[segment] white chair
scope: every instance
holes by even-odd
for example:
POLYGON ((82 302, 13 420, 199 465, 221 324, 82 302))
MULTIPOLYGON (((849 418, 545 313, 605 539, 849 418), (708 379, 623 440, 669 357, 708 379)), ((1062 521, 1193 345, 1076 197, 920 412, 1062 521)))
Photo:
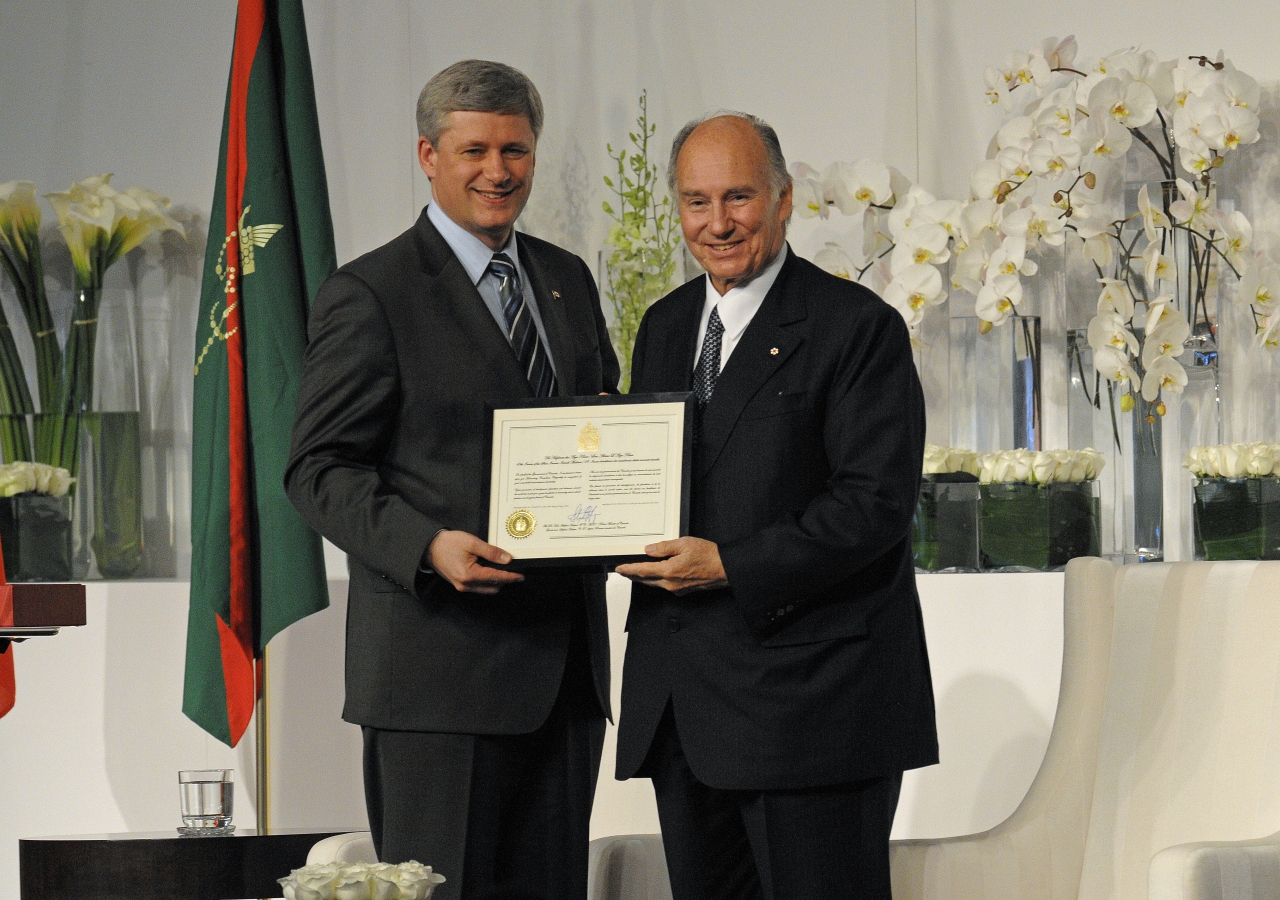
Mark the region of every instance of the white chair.
POLYGON ((1068 564, 1066 581, 1063 673, 1058 708, 1044 761, 1024 800, 1007 821, 982 834, 946 839, 895 842, 891 848, 894 900, 1257 900, 1280 897, 1280 563, 1187 563, 1117 567, 1102 560, 1080 559, 1068 564))
POLYGON ((667 866, 660 834, 610 836, 592 841, 589 847, 588 900, 672 900, 667 866))
POLYGON ((374 846, 370 831, 334 835, 318 842, 308 852, 307 865, 331 863, 352 863, 356 862, 373 863, 377 862, 374 846))

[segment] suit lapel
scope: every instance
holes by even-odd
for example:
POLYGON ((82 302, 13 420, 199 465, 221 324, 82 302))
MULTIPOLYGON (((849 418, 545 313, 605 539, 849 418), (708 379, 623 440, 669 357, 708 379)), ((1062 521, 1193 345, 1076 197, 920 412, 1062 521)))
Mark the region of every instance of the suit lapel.
POLYGON ((557 393, 561 396, 572 396, 576 391, 576 358, 561 294, 556 288, 557 283, 528 241, 518 241, 520 261, 530 283, 527 289, 532 292, 546 336, 557 382, 557 393))
MULTIPOLYGON (((677 289, 677 293, 667 301, 672 303, 672 321, 668 332, 673 337, 670 341, 646 348, 645 374, 639 389, 645 392, 692 391, 693 371, 695 364, 695 348, 702 309, 705 301, 705 278, 699 278, 677 289)), ((633 373, 633 391, 637 387, 633 373)))
POLYGON ((432 223, 424 210, 418 222, 418 235, 429 302, 437 303, 450 309, 449 319, 463 332, 469 351, 488 361, 495 369, 499 379, 521 389, 522 395, 531 396, 532 391, 509 343, 460 261, 432 223))
POLYGON ((703 416, 695 475, 703 476, 717 459, 746 405, 804 341, 797 329, 786 327, 804 319, 807 315, 803 299, 797 292, 788 290, 788 281, 794 270, 794 258, 787 246, 788 256, 774 284, 730 356, 716 383, 713 397, 703 416))

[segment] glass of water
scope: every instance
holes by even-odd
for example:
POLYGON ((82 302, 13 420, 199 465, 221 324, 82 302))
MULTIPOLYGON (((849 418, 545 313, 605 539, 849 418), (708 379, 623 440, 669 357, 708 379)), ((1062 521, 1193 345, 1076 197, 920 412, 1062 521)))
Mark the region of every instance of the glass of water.
POLYGON ((228 834, 234 832, 235 826, 231 824, 233 811, 233 769, 210 769, 206 770, 183 770, 178 773, 182 819, 185 825, 177 829, 181 834, 198 836, 228 834))

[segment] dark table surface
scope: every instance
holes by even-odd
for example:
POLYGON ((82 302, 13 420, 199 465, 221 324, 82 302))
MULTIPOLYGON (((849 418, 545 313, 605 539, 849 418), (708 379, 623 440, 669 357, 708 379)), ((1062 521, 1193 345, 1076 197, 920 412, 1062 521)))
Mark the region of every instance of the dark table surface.
POLYGON ((283 829, 261 837, 251 829, 238 829, 233 835, 210 837, 183 837, 175 831, 39 837, 19 840, 20 900, 240 900, 283 896, 277 880, 304 865, 310 848, 325 837, 365 829, 339 828, 324 830, 283 829))

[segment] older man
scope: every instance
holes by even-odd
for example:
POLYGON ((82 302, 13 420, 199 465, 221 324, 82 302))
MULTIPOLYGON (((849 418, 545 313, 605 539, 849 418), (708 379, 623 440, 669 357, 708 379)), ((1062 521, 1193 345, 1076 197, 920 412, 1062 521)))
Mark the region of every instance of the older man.
POLYGON ((418 161, 432 183, 433 199, 410 231, 338 270, 315 299, 286 483, 290 497, 310 523, 350 555, 344 719, 363 726, 365 788, 371 828, 380 860, 428 863, 449 879, 435 896, 472 898, 503 890, 550 898, 585 896, 589 819, 609 700, 609 663, 603 575, 542 573, 525 577, 484 564, 510 562, 509 554, 479 539, 488 503, 483 487, 485 401, 615 392, 618 370, 589 269, 579 257, 512 229, 530 194, 543 107, 533 83, 510 66, 471 59, 449 67, 428 81, 417 103, 418 161))
POLYGON ((618 567, 633 582, 616 776, 653 778, 675 900, 889 897, 888 842, 903 770, 937 762, 933 700, 909 537, 923 454, 923 402, 903 319, 867 289, 827 274, 791 253, 784 238, 792 201, 790 180, 774 129, 752 116, 732 112, 688 124, 674 140, 670 169, 685 240, 707 273, 654 304, 640 326, 633 358, 634 391, 694 390, 700 401, 690 536, 646 548, 655 561, 618 567))

